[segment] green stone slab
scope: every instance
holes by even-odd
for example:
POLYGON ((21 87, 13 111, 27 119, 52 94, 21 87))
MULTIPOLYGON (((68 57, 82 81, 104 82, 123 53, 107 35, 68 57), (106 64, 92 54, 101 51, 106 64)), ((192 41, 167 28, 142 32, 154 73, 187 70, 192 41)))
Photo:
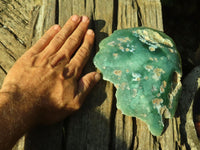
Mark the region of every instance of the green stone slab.
POLYGON ((111 36, 104 39, 99 45, 100 49, 94 59, 95 66, 100 70, 103 75, 103 79, 112 82, 116 88, 117 108, 121 110, 123 114, 130 116, 136 117, 144 121, 148 125, 149 129, 153 135, 158 136, 162 134, 164 126, 163 118, 172 118, 174 115, 177 107, 182 85, 180 80, 182 75, 181 58, 172 39, 164 33, 150 28, 142 27, 134 28, 119 30, 115 31, 111 36))

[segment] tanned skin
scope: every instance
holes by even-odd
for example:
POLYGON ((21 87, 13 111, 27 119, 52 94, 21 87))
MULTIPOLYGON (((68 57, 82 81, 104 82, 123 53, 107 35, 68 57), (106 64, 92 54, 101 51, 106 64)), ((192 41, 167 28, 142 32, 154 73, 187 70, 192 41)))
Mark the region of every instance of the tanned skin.
POLYGON ((95 37, 94 32, 90 29, 88 29, 89 22, 89 18, 86 16, 73 15, 62 28, 58 25, 53 26, 44 34, 42 38, 37 41, 32 47, 21 56, 10 70, 7 75, 0 90, 0 150, 6 150, 11 149, 20 137, 35 127, 42 124, 45 125, 51 124, 61 120, 80 108, 85 98, 94 85, 99 81, 101 77, 99 73, 95 72, 91 72, 81 77, 81 73, 87 61, 88 61, 95 37))

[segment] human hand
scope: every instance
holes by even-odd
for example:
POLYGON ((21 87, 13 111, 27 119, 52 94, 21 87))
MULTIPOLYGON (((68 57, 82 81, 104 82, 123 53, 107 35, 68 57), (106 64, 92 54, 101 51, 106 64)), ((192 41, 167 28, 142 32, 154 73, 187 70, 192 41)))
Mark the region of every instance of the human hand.
POLYGON ((88 31, 89 20, 87 16, 80 17, 74 14, 66 23, 62 29, 59 25, 52 26, 36 44, 32 47, 20 58, 17 61, 8 73, 5 79, 0 92, 11 94, 21 105, 24 112, 32 112, 29 114, 36 114, 34 124, 40 124, 38 123, 47 124, 52 123, 63 119, 74 111, 79 109, 88 93, 91 89, 100 79, 100 75, 96 72, 89 73, 80 78, 81 73, 89 57, 94 40, 94 32, 89 29, 88 31))

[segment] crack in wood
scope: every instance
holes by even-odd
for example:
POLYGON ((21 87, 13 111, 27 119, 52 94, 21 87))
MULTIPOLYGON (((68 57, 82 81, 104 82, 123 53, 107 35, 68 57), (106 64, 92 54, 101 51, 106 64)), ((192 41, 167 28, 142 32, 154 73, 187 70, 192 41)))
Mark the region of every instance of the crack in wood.
POLYGON ((160 142, 159 145, 159 150, 162 150, 162 147, 160 142))
POLYGON ((0 44, 6 49, 6 53, 15 61, 16 61, 16 58, 11 54, 12 52, 9 48, 5 47, 7 46, 5 45, 0 41, 0 44))
POLYGON ((138 141, 136 139, 137 134, 137 130, 136 119, 135 117, 132 117, 133 125, 132 129, 133 127, 133 134, 132 132, 133 136, 132 141, 130 146, 130 150, 133 150, 134 148, 134 146, 136 142, 134 141, 138 141))
MULTIPOLYGON (((37 26, 37 25, 39 17, 39 10, 41 8, 38 8, 37 12, 38 10, 38 12, 35 16, 35 19, 33 19, 33 26, 32 35, 32 39, 35 38, 37 29, 36 30, 37 26)), ((31 39, 31 46, 33 44, 31 39)))
POLYGON ((135 0, 137 8, 137 12, 138 16, 137 14, 138 18, 138 26, 142 26, 143 24, 142 16, 141 11, 140 4, 139 6, 138 0, 135 0))
POLYGON ((56 0, 55 7, 55 24, 59 24, 59 0, 56 0))
POLYGON ((134 10, 136 8, 134 2, 134 0, 132 0, 131 5, 134 10))
POLYGON ((86 10, 86 6, 87 0, 84 0, 84 7, 86 10))
POLYGON ((96 4, 95 0, 93 0, 93 12, 94 12, 92 16, 94 17, 92 18, 94 18, 96 10, 96 4))
MULTIPOLYGON (((29 23, 28 19, 27 21, 27 16, 19 10, 18 11, 18 6, 16 6, 16 4, 11 3, 13 2, 8 3, 8 1, 5 5, 7 6, 2 7, 2 11, 4 14, 5 15, 12 20, 15 20, 15 17, 19 18, 17 19, 19 20, 25 25, 27 26, 29 23), (10 13, 11 12, 13 13, 10 13)), ((18 4, 16 1, 15 2, 18 4)), ((20 5, 21 7, 21 4, 20 5)))
POLYGON ((4 75, 7 75, 7 71, 0 65, 0 69, 6 74, 4 75))
POLYGON ((62 140, 61 145, 62 143, 62 149, 65 150, 66 148, 66 130, 64 126, 64 122, 63 121, 62 130, 62 140))
POLYGON ((5 29, 10 32, 19 43, 25 47, 26 47, 26 45, 24 41, 20 39, 17 35, 6 26, 4 25, 0 22, 0 25, 5 29))
POLYGON ((113 31, 117 29, 118 21, 118 0, 113 0, 113 19, 112 28, 112 32, 115 32, 113 31))
MULTIPOLYGON (((113 98, 111 111, 110 118, 110 133, 109 148, 110 150, 114 150, 115 148, 115 142, 116 138, 115 131, 116 130, 115 123, 116 114, 117 110, 116 105, 116 99, 114 94, 113 94, 113 98)), ((113 89, 113 93, 115 93, 116 91, 116 89, 113 89)))
POLYGON ((22 5, 19 1, 15 0, 14 0, 18 5, 22 7, 22 5))

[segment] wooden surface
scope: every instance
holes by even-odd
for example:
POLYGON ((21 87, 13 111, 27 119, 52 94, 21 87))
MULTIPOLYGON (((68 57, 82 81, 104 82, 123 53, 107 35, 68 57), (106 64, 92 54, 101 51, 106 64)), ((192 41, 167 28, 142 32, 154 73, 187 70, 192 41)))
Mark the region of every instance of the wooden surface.
MULTIPOLYGON (((19 141, 12 150, 104 150, 113 149, 120 150, 180 150, 191 149, 196 150, 200 149, 199 143, 194 128, 192 114, 192 103, 196 92, 199 87, 197 81, 189 82, 193 79, 198 79, 197 73, 191 77, 189 76, 184 83, 184 87, 183 96, 180 101, 177 114, 173 119, 165 120, 166 129, 162 136, 158 137, 152 136, 148 130, 147 126, 143 122, 138 119, 122 115, 120 111, 116 109, 115 89, 111 83, 103 81, 100 82, 90 94, 80 111, 63 121, 54 125, 47 127, 41 127, 36 129, 19 140, 19 141)), ((91 58, 84 72, 85 73, 95 70, 92 60, 95 54, 99 50, 98 45, 101 40, 111 34, 114 30, 118 29, 141 26, 151 27, 156 29, 163 30, 161 5, 160 0, 70 0, 0 0, 0 84, 2 84, 3 79, 10 68, 13 64, 32 44, 36 42, 49 27, 56 23, 62 26, 71 15, 76 14, 89 16, 91 20, 90 27, 95 31, 96 39, 91 58)))

